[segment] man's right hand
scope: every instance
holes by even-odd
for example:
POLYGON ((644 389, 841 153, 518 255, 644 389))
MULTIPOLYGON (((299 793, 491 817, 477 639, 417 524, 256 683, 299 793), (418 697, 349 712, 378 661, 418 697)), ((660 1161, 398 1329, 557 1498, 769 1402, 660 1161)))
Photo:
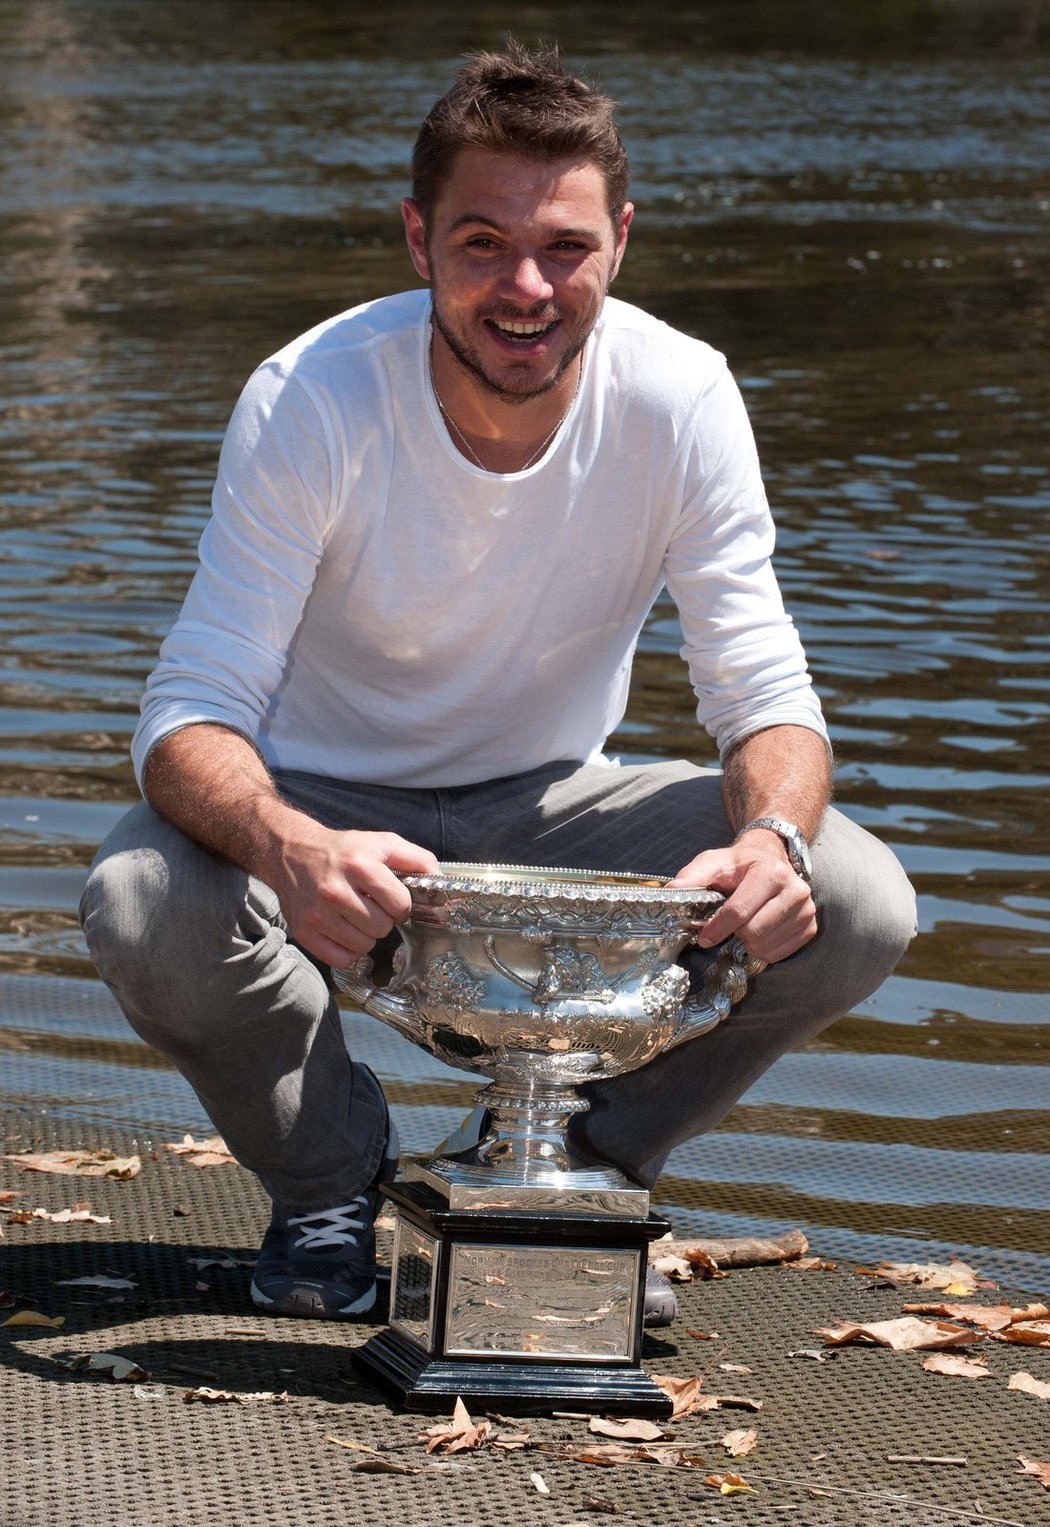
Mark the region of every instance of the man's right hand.
POLYGON ((279 795, 263 761, 245 737, 215 723, 192 724, 162 740, 150 755, 144 790, 151 805, 197 841, 222 854, 269 885, 277 895, 290 932, 300 946, 326 963, 341 968, 363 955, 410 911, 410 894, 394 871, 434 872, 440 865, 433 853, 390 832, 332 830, 285 802, 279 795))
POLYGON ((434 854, 391 832, 333 831, 300 816, 301 831, 285 836, 275 849, 269 872, 263 875, 280 900, 282 911, 295 942, 326 963, 340 969, 358 959, 410 913, 410 893, 394 871, 436 872, 440 865, 434 854))

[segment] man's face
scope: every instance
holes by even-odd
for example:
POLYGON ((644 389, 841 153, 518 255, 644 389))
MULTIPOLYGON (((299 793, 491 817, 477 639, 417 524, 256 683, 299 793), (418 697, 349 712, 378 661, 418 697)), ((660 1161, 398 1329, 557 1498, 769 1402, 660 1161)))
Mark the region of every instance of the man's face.
POLYGON ((426 227, 415 201, 402 204, 409 248, 417 272, 431 283, 435 328, 459 363, 488 390, 508 401, 524 401, 554 387, 580 352, 599 315, 604 296, 620 265, 633 209, 628 203, 618 229, 609 215, 604 178, 595 164, 577 159, 537 162, 510 154, 472 148, 461 150, 426 227))

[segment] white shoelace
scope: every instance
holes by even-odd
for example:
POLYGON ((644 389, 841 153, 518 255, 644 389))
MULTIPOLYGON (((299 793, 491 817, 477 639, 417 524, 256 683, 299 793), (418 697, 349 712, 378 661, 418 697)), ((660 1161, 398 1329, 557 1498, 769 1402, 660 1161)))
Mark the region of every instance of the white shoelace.
POLYGON ((347 1205, 339 1206, 326 1210, 288 1218, 288 1228, 302 1229, 303 1233, 294 1243, 294 1249, 322 1250, 340 1247, 348 1243, 356 1242, 358 1233, 366 1228, 368 1211, 367 1195, 359 1195, 347 1205))

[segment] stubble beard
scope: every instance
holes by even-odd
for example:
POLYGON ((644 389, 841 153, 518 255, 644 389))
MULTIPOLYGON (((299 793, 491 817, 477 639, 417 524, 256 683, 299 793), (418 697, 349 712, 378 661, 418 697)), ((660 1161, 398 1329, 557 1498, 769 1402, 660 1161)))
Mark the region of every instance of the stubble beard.
POLYGON ((431 304, 432 322, 458 363, 490 394, 507 403, 523 404, 554 389, 580 355, 594 327, 593 323, 565 352, 553 373, 539 383, 515 389, 508 388, 495 380, 486 369, 477 352, 453 332, 442 317, 435 295, 432 291, 431 304))

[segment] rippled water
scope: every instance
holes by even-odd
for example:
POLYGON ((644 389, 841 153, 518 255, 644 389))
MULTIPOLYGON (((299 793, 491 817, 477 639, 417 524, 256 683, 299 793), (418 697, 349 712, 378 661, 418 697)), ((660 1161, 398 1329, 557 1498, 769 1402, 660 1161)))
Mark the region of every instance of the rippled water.
MULTIPOLYGON (((956 1248, 1029 1288, 1050 1288, 1048 682, 1050 82, 1050 19, 1042 0, 990 6, 963 0, 842 8, 829 3, 724 5, 705 0, 652 27, 607 5, 534 6, 514 20, 524 36, 560 34, 572 63, 594 69, 622 103, 640 208, 618 292, 725 349, 749 400, 778 520, 780 578, 805 639, 839 752, 839 804, 897 849, 921 892, 921 933, 897 975, 864 1008, 773 1070, 714 1135, 675 1154, 662 1193, 678 1224, 736 1229, 798 1224, 828 1253, 921 1255, 956 1248)), ((0 454, 0 1097, 17 1107, 168 1133, 204 1123, 186 1086, 131 1040, 88 964, 73 914, 86 863, 135 792, 126 753, 140 688, 187 585, 227 412, 252 365, 306 326, 351 303, 414 283, 395 218, 413 129, 464 47, 500 40, 506 19, 495 6, 466 6, 454 19, 408 3, 395 27, 337 4, 176 0, 156 9, 119 0, 0 0, 0 344, 4 378, 0 454)), ((630 714, 615 745, 624 756, 709 755, 695 728, 671 609, 657 609, 643 638, 630 714)), ((349 1018, 355 1043, 387 1076, 410 1149, 434 1144, 470 1088, 370 1020, 349 1018)))

